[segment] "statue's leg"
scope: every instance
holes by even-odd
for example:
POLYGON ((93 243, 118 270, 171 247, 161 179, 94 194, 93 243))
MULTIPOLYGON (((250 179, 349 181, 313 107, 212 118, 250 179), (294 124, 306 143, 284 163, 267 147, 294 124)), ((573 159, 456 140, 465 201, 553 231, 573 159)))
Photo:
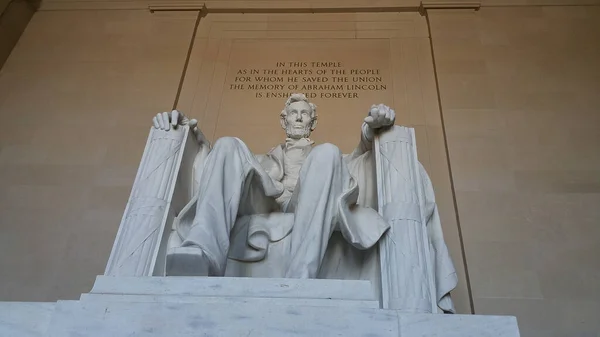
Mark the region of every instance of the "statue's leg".
POLYGON ((200 179, 196 209, 196 215, 191 228, 181 247, 178 248, 178 254, 172 252, 167 259, 167 275, 203 275, 220 276, 224 274, 225 270, 230 241, 230 233, 234 225, 240 209, 248 210, 252 208, 264 208, 274 204, 274 198, 270 197, 265 194, 263 186, 271 184, 266 190, 275 191, 276 189, 266 172, 257 172, 262 169, 254 156, 242 141, 236 138, 226 137, 218 140, 206 159, 200 179))
POLYGON ((298 181, 286 212, 294 212, 294 222, 291 239, 290 263, 286 273, 286 277, 293 278, 316 278, 320 264, 325 254, 328 242, 333 232, 337 210, 337 200, 349 183, 350 176, 347 167, 343 162, 341 151, 333 144, 322 144, 314 148, 307 158, 301 169, 298 181))

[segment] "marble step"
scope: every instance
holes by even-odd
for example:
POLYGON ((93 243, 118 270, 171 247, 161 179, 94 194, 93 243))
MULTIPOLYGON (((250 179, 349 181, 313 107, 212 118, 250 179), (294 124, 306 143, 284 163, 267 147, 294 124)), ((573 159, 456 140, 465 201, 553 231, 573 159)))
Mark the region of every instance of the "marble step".
POLYGON ((346 300, 299 298, 279 298, 257 297, 217 297, 201 296, 179 295, 132 295, 110 294, 97 294, 89 293, 81 295, 80 300, 86 302, 90 301, 113 302, 153 302, 176 303, 200 303, 209 304, 228 303, 232 304, 239 303, 250 303, 259 306, 267 304, 272 305, 286 305, 309 306, 332 307, 350 307, 379 308, 379 301, 373 300, 346 300))
POLYGON ((95 337, 117 337, 134 336, 157 337, 226 336, 262 336, 266 337, 295 336, 333 336, 362 337, 368 336, 413 337, 435 336, 446 337, 519 337, 518 330, 515 317, 494 316, 423 314, 402 314, 396 311, 370 308, 344 307, 333 308, 329 307, 305 306, 293 304, 288 305, 241 303, 234 298, 222 298, 222 302, 214 303, 122 302, 83 301, 59 301, 50 324, 47 337, 74 337, 78 336, 95 337))
POLYGON ((56 303, 52 302, 0 302, 0 336, 13 337, 39 337, 44 336, 49 325, 56 303))
POLYGON ((90 294, 146 295, 200 296, 219 297, 285 298, 306 299, 316 299, 376 301, 375 294, 370 282, 358 280, 287 279, 267 278, 245 278, 227 277, 223 278, 211 277, 122 277, 98 276, 90 294))

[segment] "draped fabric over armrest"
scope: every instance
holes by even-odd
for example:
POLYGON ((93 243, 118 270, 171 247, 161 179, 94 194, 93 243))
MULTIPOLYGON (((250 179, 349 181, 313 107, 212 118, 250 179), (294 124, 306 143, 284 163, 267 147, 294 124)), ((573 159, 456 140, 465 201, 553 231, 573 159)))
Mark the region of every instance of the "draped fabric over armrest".
POLYGON ((414 129, 396 126, 376 136, 374 147, 377 169, 378 210, 391 227, 380 243, 380 256, 381 260, 383 307, 387 308, 416 313, 455 312, 448 293, 457 286, 456 273, 443 237, 432 186, 427 174, 419 162, 417 156, 414 129))

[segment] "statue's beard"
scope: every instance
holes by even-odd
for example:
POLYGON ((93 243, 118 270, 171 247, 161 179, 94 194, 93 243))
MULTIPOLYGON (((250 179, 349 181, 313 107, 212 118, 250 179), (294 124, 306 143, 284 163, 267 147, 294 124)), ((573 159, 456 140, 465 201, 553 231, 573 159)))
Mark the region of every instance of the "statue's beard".
POLYGON ((294 127, 294 125, 287 124, 286 127, 286 134, 288 138, 296 139, 307 138, 311 135, 310 125, 304 126, 306 127, 298 128, 294 127))

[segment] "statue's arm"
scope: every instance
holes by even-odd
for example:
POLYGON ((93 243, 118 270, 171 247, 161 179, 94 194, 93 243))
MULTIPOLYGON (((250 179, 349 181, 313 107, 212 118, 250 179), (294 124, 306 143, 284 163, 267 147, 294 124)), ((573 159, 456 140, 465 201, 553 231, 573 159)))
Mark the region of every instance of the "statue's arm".
POLYGON ((193 137, 196 141, 197 145, 188 149, 188 151, 193 149, 193 160, 190 164, 191 172, 191 197, 196 194, 199 183, 200 173, 206 157, 212 148, 210 143, 198 126, 198 121, 195 119, 190 119, 180 112, 176 110, 172 110, 174 111, 158 113, 153 119, 154 128, 165 131, 175 130, 182 126, 187 126, 191 132, 193 137))
POLYGON ((373 144, 374 133, 372 129, 363 121, 361 128, 361 134, 359 144, 347 158, 347 160, 351 160, 357 158, 367 152, 372 150, 373 144))
POLYGON ((364 120, 361 127, 361 138, 359 144, 351 154, 347 158, 347 160, 351 160, 360 156, 367 152, 372 150, 373 146, 373 142, 375 135, 383 130, 387 129, 395 123, 395 111, 387 106, 380 104, 378 105, 372 105, 368 115, 364 120))

